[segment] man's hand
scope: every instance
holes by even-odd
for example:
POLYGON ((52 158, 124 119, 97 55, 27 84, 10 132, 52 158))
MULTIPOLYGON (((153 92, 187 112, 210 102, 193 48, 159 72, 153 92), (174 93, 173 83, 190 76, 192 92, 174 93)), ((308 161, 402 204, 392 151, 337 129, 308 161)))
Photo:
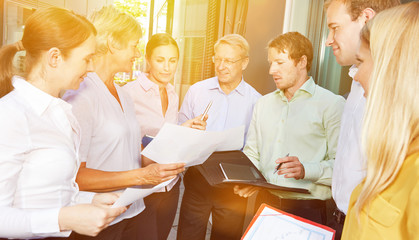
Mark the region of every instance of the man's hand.
POLYGON ((296 156, 287 156, 289 157, 279 158, 276 161, 277 164, 280 164, 280 167, 277 173, 277 174, 281 175, 285 174, 284 177, 287 178, 295 178, 296 180, 303 179, 305 176, 305 171, 304 167, 296 156))
POLYGON ((247 198, 251 196, 259 190, 259 188, 254 186, 248 186, 240 188, 238 185, 235 185, 233 189, 234 193, 240 196, 241 197, 247 198))

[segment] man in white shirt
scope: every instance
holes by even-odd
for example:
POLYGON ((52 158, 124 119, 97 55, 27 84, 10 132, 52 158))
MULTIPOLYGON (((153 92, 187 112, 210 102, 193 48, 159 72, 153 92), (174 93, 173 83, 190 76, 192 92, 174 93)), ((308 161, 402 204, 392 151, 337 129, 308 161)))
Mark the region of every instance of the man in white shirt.
MULTIPOLYGON (((358 82, 353 81, 350 92, 345 105, 341 122, 341 126, 332 180, 332 194, 337 207, 333 214, 334 218, 330 226, 336 230, 336 239, 340 239, 345 216, 348 209, 349 199, 353 189, 360 183, 365 176, 365 160, 361 151, 360 139, 365 103, 364 91, 358 82)), ((329 0, 325 2, 325 8, 327 12, 327 22, 329 30, 326 46, 331 46, 337 62, 342 66, 347 66, 356 64, 357 62, 355 55, 359 44, 359 35, 360 31, 366 22, 370 20, 380 11, 400 4, 400 0, 329 0)), ((357 70, 355 66, 353 66, 348 74, 353 78, 357 70)))

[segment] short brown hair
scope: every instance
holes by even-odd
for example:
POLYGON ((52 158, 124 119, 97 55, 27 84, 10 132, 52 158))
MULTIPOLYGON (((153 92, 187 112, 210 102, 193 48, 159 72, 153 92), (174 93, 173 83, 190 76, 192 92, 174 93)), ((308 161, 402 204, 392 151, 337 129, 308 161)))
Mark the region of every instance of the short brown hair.
POLYGON ((372 9, 377 13, 383 10, 400 5, 400 0, 326 0, 324 7, 327 10, 330 4, 335 1, 338 1, 346 5, 348 13, 351 17, 353 22, 354 21, 360 16, 362 11, 367 8, 371 8, 372 9))
POLYGON ((268 44, 268 48, 275 48, 279 52, 283 53, 287 51, 289 55, 289 58, 293 60, 296 65, 299 62, 302 56, 307 56, 307 64, 306 68, 308 72, 311 68, 313 57, 313 48, 310 40, 303 35, 297 32, 287 32, 289 33, 282 34, 271 40, 268 44))

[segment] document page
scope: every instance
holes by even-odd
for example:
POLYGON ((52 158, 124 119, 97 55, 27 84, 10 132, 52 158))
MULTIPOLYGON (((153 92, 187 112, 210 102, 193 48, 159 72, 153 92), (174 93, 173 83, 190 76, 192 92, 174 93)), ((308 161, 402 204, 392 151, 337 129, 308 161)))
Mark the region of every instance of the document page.
POLYGON ((150 188, 141 188, 141 186, 128 188, 125 189, 122 194, 118 199, 112 206, 112 207, 116 207, 127 206, 131 204, 139 199, 144 198, 153 193, 161 189, 166 186, 172 181, 178 178, 174 178, 174 179, 169 180, 150 188))
POLYGON ((330 240, 334 239, 334 230, 322 225, 312 222, 308 220, 296 217, 275 209, 265 204, 260 207, 264 210, 259 209, 258 213, 253 220, 242 239, 245 240, 255 240, 257 239, 270 240, 330 240))
POLYGON ((244 139, 244 126, 242 126, 224 131, 219 132, 205 131, 179 126, 174 124, 166 123, 160 130, 154 139, 147 146, 142 152, 143 155, 160 164, 171 163, 186 163, 187 167, 201 164, 215 151, 221 151, 238 150, 243 147, 244 139))

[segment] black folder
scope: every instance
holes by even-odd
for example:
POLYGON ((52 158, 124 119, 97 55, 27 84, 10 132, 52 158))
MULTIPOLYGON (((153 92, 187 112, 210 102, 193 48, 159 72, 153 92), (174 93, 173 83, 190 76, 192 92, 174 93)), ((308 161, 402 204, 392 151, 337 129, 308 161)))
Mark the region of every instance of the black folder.
POLYGON ((245 154, 241 151, 222 151, 218 152, 214 152, 203 164, 195 166, 211 186, 219 186, 222 184, 229 183, 251 185, 271 189, 296 192, 301 193, 311 193, 307 189, 284 187, 268 183, 264 177, 245 154))

